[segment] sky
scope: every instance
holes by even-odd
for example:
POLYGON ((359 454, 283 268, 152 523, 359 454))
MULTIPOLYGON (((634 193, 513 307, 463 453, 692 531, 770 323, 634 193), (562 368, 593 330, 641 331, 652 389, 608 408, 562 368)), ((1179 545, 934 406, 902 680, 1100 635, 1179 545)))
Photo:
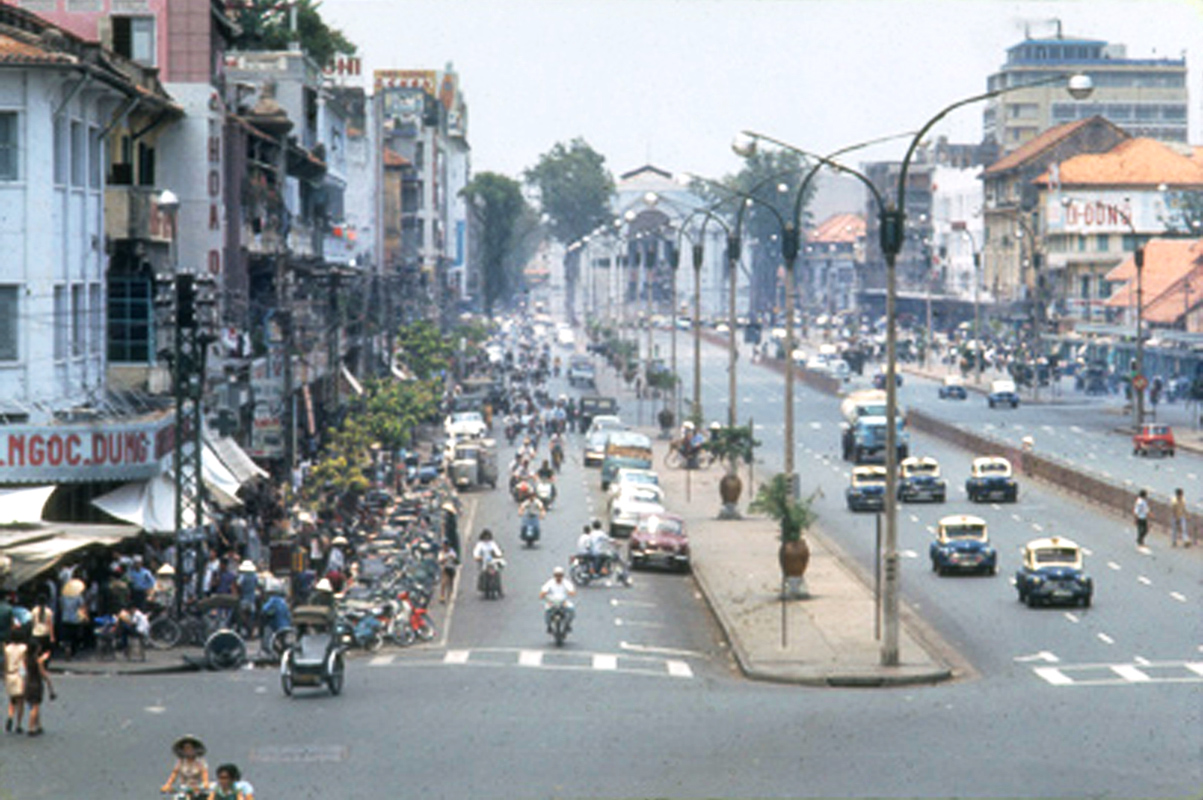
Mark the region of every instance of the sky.
MULTIPOLYGON (((915 130, 947 105, 985 90, 987 76, 1003 64, 1006 48, 1025 38, 1054 35, 1058 19, 1065 35, 1125 44, 1129 58, 1187 57, 1191 142, 1203 145, 1203 0, 652 0, 323 0, 320 10, 327 23, 342 30, 360 49, 369 90, 371 70, 386 68, 440 69, 453 62, 468 103, 472 169, 518 176, 554 145, 581 136, 604 157, 615 176, 649 163, 670 171, 719 176, 739 170, 730 143, 740 129, 758 130, 811 151, 828 152, 850 144, 915 130)), ((958 142, 981 141, 981 104, 954 113, 935 130, 958 142)), ((905 141, 861 151, 858 160, 901 158, 905 141)))

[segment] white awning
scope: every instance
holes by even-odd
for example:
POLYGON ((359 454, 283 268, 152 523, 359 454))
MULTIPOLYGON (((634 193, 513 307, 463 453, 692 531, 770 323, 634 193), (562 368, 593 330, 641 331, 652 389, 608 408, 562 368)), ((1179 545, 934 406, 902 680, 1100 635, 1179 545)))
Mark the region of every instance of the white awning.
POLYGON ((175 486, 170 474, 161 474, 152 479, 128 483, 113 491, 93 499, 94 505, 112 516, 152 533, 169 533, 175 530, 175 486))
POLYGON ((110 547, 138 534, 138 528, 130 526, 65 523, 49 523, 43 528, 0 540, 0 556, 8 558, 10 569, 6 581, 10 587, 20 586, 42 573, 54 567, 66 556, 78 550, 92 546, 110 547))
POLYGON ((0 489, 0 525, 23 523, 33 523, 41 521, 43 508, 56 487, 52 486, 35 486, 16 489, 0 489))
POLYGON ((218 436, 205 438, 208 443, 224 465, 240 484, 244 485, 257 478, 268 478, 268 473, 257 465, 231 437, 218 436))

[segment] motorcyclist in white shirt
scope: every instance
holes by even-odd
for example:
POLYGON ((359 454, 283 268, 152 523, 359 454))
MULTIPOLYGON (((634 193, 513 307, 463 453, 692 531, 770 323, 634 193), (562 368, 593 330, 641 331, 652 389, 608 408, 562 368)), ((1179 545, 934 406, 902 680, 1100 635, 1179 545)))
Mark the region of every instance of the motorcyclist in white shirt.
POLYGON ((544 600, 545 608, 545 626, 551 634, 551 614, 553 609, 560 607, 564 609, 567 630, 571 630, 575 614, 575 610, 571 598, 575 596, 575 587, 565 575, 564 567, 555 566, 552 578, 544 584, 540 592, 540 599, 544 600))
POLYGON ((611 553, 612 540, 605 532, 600 520, 594 519, 592 523, 592 528, 589 534, 588 551, 590 555, 591 566, 594 574, 601 574, 606 559, 611 553))

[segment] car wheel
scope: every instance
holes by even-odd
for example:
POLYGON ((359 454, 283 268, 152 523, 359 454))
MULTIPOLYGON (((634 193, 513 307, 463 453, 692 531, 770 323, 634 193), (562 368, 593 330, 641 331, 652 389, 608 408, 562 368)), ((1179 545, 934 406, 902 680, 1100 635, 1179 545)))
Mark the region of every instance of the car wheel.
POLYGON ((1092 596, 1088 594, 1083 597, 1081 601, 1082 606, 1085 608, 1091 607, 1092 601, 1092 596))
POLYGON ((991 409, 995 408, 995 404, 994 401, 990 400, 989 402, 988 400, 988 405, 991 409))
POLYGON ((1029 593, 1026 597, 1026 602, 1028 607, 1032 608, 1036 607, 1037 603, 1037 599, 1034 595, 1029 593))
POLYGON ((283 693, 287 696, 291 697, 293 693, 294 683, 292 672, 293 666, 291 651, 285 655, 281 673, 281 686, 283 693))
POLYGON ((933 558, 931 561, 931 569, 933 572, 937 572, 938 568, 937 561, 933 558))

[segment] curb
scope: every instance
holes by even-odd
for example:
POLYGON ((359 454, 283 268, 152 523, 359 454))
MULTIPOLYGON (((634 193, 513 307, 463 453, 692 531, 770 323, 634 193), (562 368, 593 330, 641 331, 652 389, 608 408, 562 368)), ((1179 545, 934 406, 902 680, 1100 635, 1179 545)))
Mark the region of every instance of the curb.
POLYGON ((129 676, 162 675, 199 671, 205 668, 203 664, 191 662, 187 656, 181 656, 181 663, 168 665, 150 665, 125 669, 117 667, 117 665, 107 666, 103 664, 86 665, 52 666, 49 671, 53 674, 67 676, 129 676))

